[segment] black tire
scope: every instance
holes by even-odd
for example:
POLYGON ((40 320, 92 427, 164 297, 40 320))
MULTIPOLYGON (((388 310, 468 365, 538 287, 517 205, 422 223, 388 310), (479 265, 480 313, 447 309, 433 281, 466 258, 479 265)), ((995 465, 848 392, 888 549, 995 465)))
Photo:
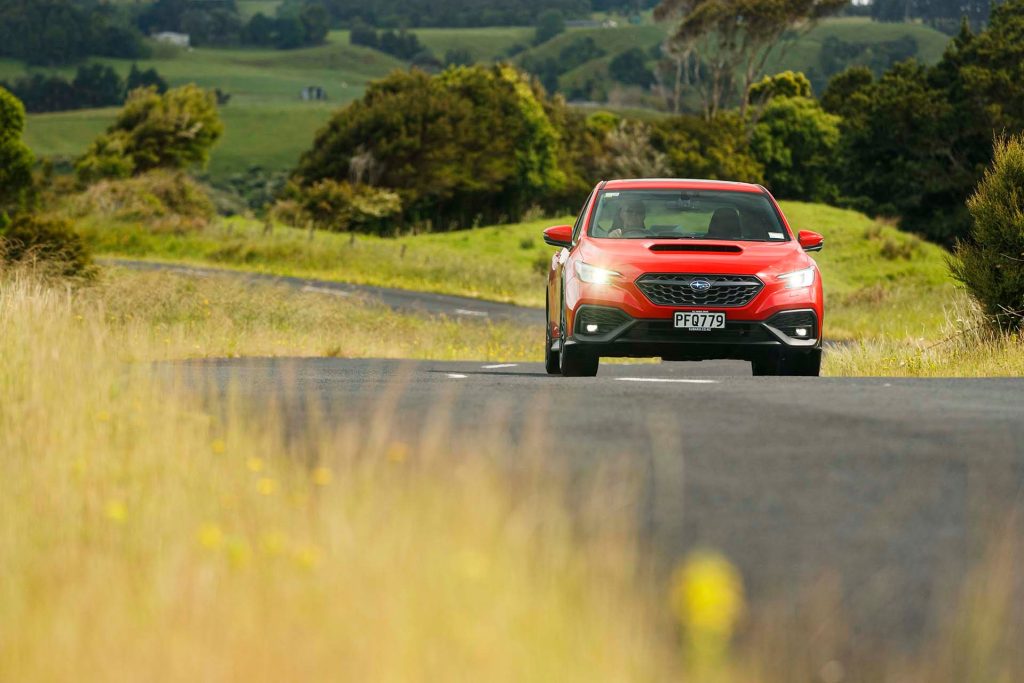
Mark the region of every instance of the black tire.
POLYGON ((550 310, 546 302, 546 311, 545 350, 544 356, 545 360, 545 369, 548 375, 556 375, 561 374, 560 353, 552 351, 552 340, 550 336, 550 310))
POLYGON ((821 349, 813 349, 805 352, 799 351, 792 351, 785 353, 773 352, 760 359, 752 361, 752 371, 754 376, 820 376, 821 357, 822 353, 821 349))
POLYGON ((560 353, 552 351, 552 341, 546 332, 545 339, 545 369, 548 375, 556 375, 561 374, 561 364, 560 353))
POLYGON ((578 348, 562 344, 560 363, 562 376, 573 377, 592 377, 597 375, 599 366, 599 356, 578 348))

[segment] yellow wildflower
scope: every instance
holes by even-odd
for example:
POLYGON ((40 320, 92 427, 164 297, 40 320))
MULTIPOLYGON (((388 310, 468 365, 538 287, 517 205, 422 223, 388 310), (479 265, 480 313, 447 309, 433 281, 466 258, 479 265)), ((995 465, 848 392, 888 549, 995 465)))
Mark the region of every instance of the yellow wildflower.
POLYGON ((671 592, 671 606, 674 614, 684 628, 690 657, 694 666, 702 668, 715 668, 725 661, 729 642, 736 624, 744 609, 743 585, 739 573, 727 559, 716 553, 708 551, 698 551, 690 555, 673 573, 671 592))
POLYGON ((122 523, 126 520, 127 514, 127 507, 122 501, 116 500, 112 500, 107 503, 105 510, 106 517, 110 520, 116 523, 122 523))
POLYGON ((295 561, 302 567, 306 569, 313 569, 319 565, 322 557, 321 551, 317 548, 313 546, 304 546, 295 550, 294 557, 295 561))
POLYGON ((314 483, 318 486, 328 486, 332 481, 332 473, 330 469, 321 466, 314 469, 312 477, 314 483))
POLYGON ((265 496, 269 496, 275 494, 278 487, 277 483, 274 479, 267 477, 262 477, 257 484, 257 489, 259 493, 265 496))
POLYGON ((103 410, 105 411, 99 411, 96 415, 96 420, 100 422, 109 422, 112 416, 111 416, 110 412, 103 410))
POLYGON ((247 459, 247 468, 252 472, 257 473, 262 471, 264 467, 264 464, 262 459, 255 457, 251 457, 247 459))
POLYGON ((214 454, 222 454, 226 452, 226 444, 224 440, 219 438, 212 441, 211 445, 211 449, 214 454))
POLYGON ((205 548, 215 550, 219 548, 222 544, 225 536, 219 526, 213 523, 207 523, 202 525, 197 533, 197 541, 205 548))

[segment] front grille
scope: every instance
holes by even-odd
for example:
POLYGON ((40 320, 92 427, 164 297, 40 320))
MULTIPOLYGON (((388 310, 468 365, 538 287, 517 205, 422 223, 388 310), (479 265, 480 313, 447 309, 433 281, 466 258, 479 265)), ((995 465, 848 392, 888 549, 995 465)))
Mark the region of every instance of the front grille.
POLYGON ((804 310, 800 311, 784 311, 777 314, 768 321, 769 325, 779 330, 788 336, 796 338, 810 338, 812 339, 817 337, 817 321, 815 313, 809 310, 804 310), (796 331, 799 327, 809 331, 809 334, 803 335, 797 335, 796 331))
POLYGON ((753 276, 685 274, 647 274, 638 279, 636 284, 648 299, 654 304, 664 306, 713 307, 738 307, 746 305, 760 292, 764 285, 759 279, 753 276), (707 280, 711 286, 705 291, 694 290, 690 285, 696 280, 707 280))
POLYGON ((776 339, 758 323, 727 322, 726 328, 699 332, 675 328, 672 320, 645 321, 641 319, 621 336, 618 340, 641 342, 694 342, 745 343, 770 342, 776 339))
POLYGON ((576 328, 578 333, 587 334, 606 334, 630 320, 629 316, 620 310, 614 308, 591 306, 583 306, 576 316, 576 328), (587 325, 598 325, 598 330, 594 332, 587 332, 587 325))

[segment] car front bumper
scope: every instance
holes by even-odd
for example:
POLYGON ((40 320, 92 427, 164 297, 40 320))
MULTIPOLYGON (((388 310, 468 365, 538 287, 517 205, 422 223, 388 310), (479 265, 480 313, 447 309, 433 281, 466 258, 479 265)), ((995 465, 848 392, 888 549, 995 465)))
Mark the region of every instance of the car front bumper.
POLYGON ((620 309, 605 306, 583 305, 576 311, 574 329, 566 344, 606 357, 660 357, 666 360, 700 360, 721 359, 758 360, 773 352, 804 353, 821 348, 820 322, 814 309, 803 308, 780 311, 764 321, 728 320, 724 329, 705 331, 692 331, 674 328, 673 318, 645 319, 633 318, 620 309))

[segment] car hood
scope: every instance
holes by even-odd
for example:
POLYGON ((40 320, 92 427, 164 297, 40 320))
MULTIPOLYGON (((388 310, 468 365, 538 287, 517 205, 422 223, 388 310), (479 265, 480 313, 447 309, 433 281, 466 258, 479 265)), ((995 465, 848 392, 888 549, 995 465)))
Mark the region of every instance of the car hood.
POLYGON ((582 242, 579 256, 584 262, 599 267, 614 270, 631 280, 644 273, 732 274, 737 275, 772 275, 808 267, 815 263, 794 240, 776 243, 677 239, 589 239, 582 242))

